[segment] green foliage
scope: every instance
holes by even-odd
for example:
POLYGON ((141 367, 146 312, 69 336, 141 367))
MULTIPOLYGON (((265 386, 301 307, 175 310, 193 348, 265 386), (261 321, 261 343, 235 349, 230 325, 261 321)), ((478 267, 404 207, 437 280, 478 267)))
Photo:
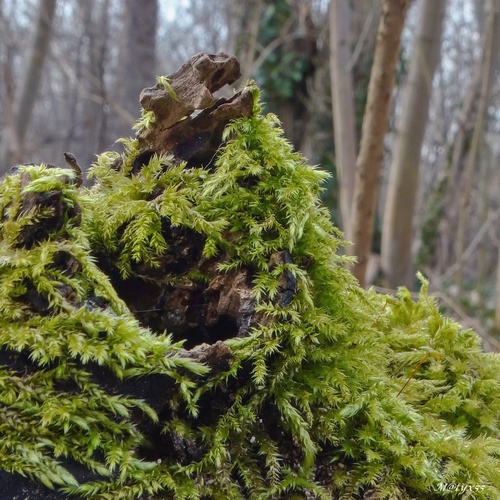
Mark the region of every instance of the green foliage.
POLYGON ((7 369, 0 371, 0 454, 2 467, 36 477, 46 484, 95 498, 252 498, 358 498, 365 493, 373 498, 433 498, 456 495, 445 484, 481 486, 473 498, 498 498, 500 494, 499 394, 500 363, 497 355, 482 353, 477 335, 442 316, 428 294, 426 282, 416 303, 405 289, 395 298, 362 290, 343 264, 346 259, 337 253, 344 240, 318 201, 324 173, 307 165, 282 137, 277 118, 261 115, 256 88, 254 116, 233 121, 224 132, 225 143, 212 168, 185 168, 166 157, 154 157, 137 173, 131 168, 139 150, 136 141, 127 141, 120 171, 110 168, 119 155, 112 153, 101 155, 91 171, 96 186, 81 192, 60 180, 61 172, 41 167, 23 167, 40 189, 57 185, 69 202, 81 206, 82 226, 70 219, 59 233, 29 250, 11 245, 23 224, 29 223, 30 213, 17 217, 23 189, 18 175, 7 178, 0 187, 3 213, 0 279, 0 346, 29 354, 41 369, 23 377, 7 369), (267 319, 245 337, 227 340, 236 359, 227 372, 206 375, 195 382, 186 373, 203 371, 203 367, 175 356, 179 348, 166 337, 141 329, 91 258, 91 250, 112 255, 121 274, 127 277, 138 263, 155 267, 168 248, 163 229, 166 223, 195 231, 203 237, 205 257, 221 256, 221 272, 244 266, 251 268, 258 311, 267 319), (144 440, 129 416, 137 407, 155 421, 155 413, 141 401, 119 395, 112 396, 91 380, 86 364, 101 363, 121 378, 162 372, 174 378, 178 392, 173 402, 190 410, 190 418, 177 417, 163 423, 165 432, 175 432, 179 439, 203 444, 203 456, 185 465, 171 458, 158 463, 140 461, 133 452, 144 440), (200 404, 240 379, 226 411, 214 422, 203 422, 200 404), (20 299, 26 291, 26 279, 48 297, 54 312, 45 316, 26 312, 20 299), (57 460, 68 455, 105 477, 79 485, 57 460), (297 294, 286 308, 276 305, 280 274, 286 269, 296 275, 297 294), (80 262, 81 272, 72 278, 51 269, 54 253, 62 248, 80 262), (287 249, 294 262, 269 269, 271 253, 287 249), (69 303, 58 291, 57 283, 67 283, 74 289, 81 307, 69 303), (95 293, 109 301, 109 308, 85 308, 84 303, 95 293), (78 386, 78 392, 63 389, 70 381, 78 386))
POLYGON ((297 33, 290 28, 294 14, 290 2, 283 0, 279 0, 267 3, 260 25, 259 36, 259 45, 265 49, 281 38, 288 39, 288 43, 278 44, 266 57, 258 69, 257 79, 260 83, 267 102, 271 103, 277 100, 289 100, 297 97, 297 88, 303 85, 306 77, 311 70, 311 62, 300 43, 296 43, 297 33))
POLYGON ((142 109, 141 112, 141 118, 134 124, 132 128, 137 131, 139 132, 143 129, 148 129, 152 127, 152 126, 155 122, 155 115, 153 111, 149 111, 142 109))
POLYGON ((72 175, 71 171, 40 166, 20 166, 19 172, 6 178, 0 186, 0 209, 3 215, 0 226, 0 347, 4 352, 23 353, 40 369, 22 374, 6 367, 0 368, 0 460, 2 468, 34 477, 49 487, 59 486, 81 490, 75 478, 57 462, 59 457, 70 457, 106 479, 107 488, 133 481, 136 485, 128 498, 135 498, 137 489, 143 488, 147 472, 156 464, 149 464, 134 457, 135 449, 145 440, 131 418, 131 412, 140 412, 153 423, 158 419, 155 412, 140 400, 118 395, 111 395, 92 380, 91 373, 92 366, 100 365, 119 379, 142 376, 155 373, 170 377, 187 388, 183 396, 189 398, 192 383, 185 374, 186 370, 203 374, 207 369, 178 356, 179 345, 173 344, 168 335, 155 335, 141 327, 116 294, 107 278, 94 263, 86 234, 79 226, 77 217, 68 218, 63 227, 29 249, 17 244, 19 234, 32 224, 54 215, 50 207, 40 213, 33 210, 24 211, 23 198, 27 193, 61 192, 64 205, 71 207, 84 202, 75 187, 66 181, 72 175), (27 292, 38 294, 42 304, 46 302, 51 312, 37 314, 30 308, 26 296, 27 292), (54 265, 60 255, 75 262, 79 270, 73 277, 54 265), (104 300, 106 307, 89 306, 89 301, 104 300), (63 287, 73 290, 71 294, 62 293, 63 287), (116 480, 111 481, 116 469, 120 471, 116 480))
POLYGON ((157 84, 161 85, 164 89, 174 101, 178 101, 178 98, 174 90, 171 85, 169 80, 168 77, 164 76, 159 76, 155 79, 157 80, 157 84))
POLYGON ((185 169, 185 164, 173 165, 170 158, 154 156, 138 175, 131 175, 131 162, 136 154, 136 141, 128 141, 123 156, 123 167, 119 172, 109 168, 110 163, 116 159, 116 155, 106 153, 100 156, 89 174, 98 178, 99 183, 89 191, 84 201, 91 215, 87 221, 88 225, 87 230, 94 248, 99 249, 111 254, 117 253, 119 271, 125 277, 129 275, 133 263, 143 262, 153 267, 158 264, 158 259, 168 248, 163 233, 162 221, 168 221, 171 226, 183 226, 204 234, 213 240, 220 241, 222 230, 226 224, 224 219, 209 221, 200 208, 203 180, 207 173, 202 169, 185 169))

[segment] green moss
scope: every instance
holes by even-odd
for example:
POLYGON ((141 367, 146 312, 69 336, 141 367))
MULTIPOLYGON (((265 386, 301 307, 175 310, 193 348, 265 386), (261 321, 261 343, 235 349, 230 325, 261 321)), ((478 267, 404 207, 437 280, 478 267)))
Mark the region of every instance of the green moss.
POLYGON ((344 241, 318 200, 325 173, 307 165, 283 138, 275 116, 262 116, 257 102, 254 116, 233 121, 225 130, 225 143, 213 166, 188 169, 169 158, 153 156, 139 172, 133 173, 132 164, 138 153, 137 142, 128 140, 119 171, 110 167, 118 156, 110 152, 100 156, 92 171, 96 186, 82 192, 61 179, 62 171, 40 167, 22 167, 32 180, 30 189, 60 189, 67 204, 81 206, 82 222, 69 218, 64 227, 29 250, 12 244, 32 215, 20 213, 23 191, 20 173, 5 179, 1 187, 2 212, 0 334, 1 347, 28 354, 40 369, 27 376, 1 369, 0 462, 5 469, 36 477, 42 482, 96 498, 241 498, 329 498, 356 498, 374 489, 374 498, 432 498, 456 494, 444 488, 445 483, 476 486, 475 499, 500 497, 499 393, 500 365, 498 355, 482 353, 478 337, 440 314, 427 293, 426 282, 416 303, 405 289, 395 298, 362 290, 343 265, 345 258, 336 253, 344 241), (248 265, 252 270, 257 309, 268 318, 247 336, 226 341, 236 358, 228 371, 193 379, 188 372, 200 373, 203 368, 176 355, 180 347, 164 335, 155 335, 139 326, 92 258, 92 252, 112 254, 122 277, 128 277, 140 263, 155 268, 169 247, 162 230, 163 221, 201 234, 206 258, 220 257, 221 272, 248 265), (164 372, 175 381, 174 406, 191 410, 163 422, 165 432, 175 432, 181 441, 202 443, 203 455, 187 464, 173 458, 157 463, 138 460, 133 453, 145 441, 130 415, 138 407, 154 422, 156 414, 139 399, 109 394, 92 380, 86 364, 101 363, 121 378, 164 372), (240 380, 223 414, 214 422, 203 421, 203 403, 240 380), (106 477, 79 485, 57 460, 68 455, 106 477), (27 310, 20 299, 27 290, 26 279, 51 302, 51 314, 43 315, 27 310), (276 306, 280 275, 286 267, 297 279, 297 293, 287 307, 276 306), (54 254, 62 249, 79 262, 81 270, 72 278, 53 270, 54 254), (287 249, 294 261, 269 270, 270 254, 287 249), (59 283, 71 285, 78 298, 70 302, 59 292, 59 283), (85 301, 96 295, 105 299, 108 307, 85 308, 85 301), (77 384, 78 391, 63 390, 67 381, 77 384))
POLYGON ((3 469, 34 477, 49 487, 60 486, 77 488, 75 478, 58 463, 58 459, 70 457, 105 478, 115 477, 117 469, 121 472, 112 484, 124 484, 134 476, 136 485, 131 491, 141 488, 149 470, 153 466, 134 457, 135 450, 144 440, 131 418, 131 412, 139 411, 153 423, 157 420, 156 413, 141 400, 119 395, 110 395, 91 379, 92 366, 100 366, 118 379, 145 376, 153 373, 164 374, 176 380, 187 399, 192 382, 183 374, 187 370, 203 373, 205 368, 178 356, 179 348, 167 335, 154 335, 140 326, 114 291, 107 278, 95 265, 86 235, 79 225, 79 216, 63 217, 65 224, 29 248, 19 245, 19 235, 34 222, 42 224, 54 216, 54 206, 49 206, 41 210, 24 210, 23 197, 29 193, 61 192, 61 206, 71 208, 84 203, 78 190, 67 182, 72 172, 41 166, 20 166, 18 173, 6 178, 0 186, 0 209, 3 215, 0 225, 0 347, 15 360, 15 352, 29 357, 30 372, 4 367, 0 371, 0 462, 3 469), (73 276, 55 266, 62 256, 78 270, 73 276), (28 292, 33 302, 39 303, 42 310, 37 314, 29 303, 28 292), (106 305, 101 307, 90 304, 99 301, 106 305))

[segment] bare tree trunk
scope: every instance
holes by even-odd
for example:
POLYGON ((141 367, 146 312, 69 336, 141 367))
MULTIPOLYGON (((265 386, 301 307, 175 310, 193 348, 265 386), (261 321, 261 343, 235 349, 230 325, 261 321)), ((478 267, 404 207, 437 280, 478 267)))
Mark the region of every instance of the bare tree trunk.
POLYGON ((4 107, 5 127, 8 132, 0 145, 0 150, 2 157, 5 153, 6 158, 2 158, 3 164, 0 168, 0 173, 2 168, 6 168, 11 164, 16 164, 21 162, 21 152, 22 148, 17 129, 15 113, 13 104, 14 100, 14 78, 12 68, 12 59, 10 46, 6 50, 3 72, 4 88, 4 107))
MULTIPOLYGON (((498 56, 498 43, 500 39, 500 0, 491 0, 489 5, 490 11, 488 16, 481 59, 482 73, 482 81, 478 105, 477 116, 469 153, 466 160, 465 171, 465 185, 460 198, 458 225, 456 239, 457 262, 462 262, 464 253, 466 232, 469 220, 469 208, 471 200, 474 173, 482 142, 489 98, 493 81, 494 74, 495 60, 498 56)), ((457 271, 457 282, 461 293, 463 289, 463 266, 459 265, 457 271)))
POLYGON ((140 116, 140 108, 138 97, 143 88, 147 86, 150 82, 155 80, 156 72, 156 38, 158 15, 158 0, 128 0, 124 2, 126 23, 126 41, 122 48, 123 67, 123 92, 120 100, 124 113, 119 113, 123 116, 128 116, 128 123, 123 123, 117 132, 118 136, 130 135, 130 129, 134 122, 140 116))
POLYGON ((241 81, 244 85, 248 79, 252 77, 253 65, 257 55, 257 44, 261 19, 265 4, 264 0, 226 0, 226 9, 228 13, 229 46, 233 49, 235 56, 240 60, 242 76, 236 84, 241 81))
POLYGON ((387 191, 382 234, 382 243, 381 264, 386 286, 394 288, 402 284, 410 287, 413 281, 413 273, 411 263, 411 249, 413 237, 413 215, 418 187, 418 173, 422 144, 426 127, 434 74, 440 58, 440 47, 443 23, 446 7, 446 0, 423 0, 421 7, 421 15, 410 60, 408 79, 404 96, 402 113, 395 141, 387 191))
POLYGON ((109 0, 102 0, 91 4, 81 2, 82 14, 83 18, 88 20, 84 31, 88 44, 85 64, 86 78, 84 84, 86 88, 85 105, 82 115, 83 120, 84 140, 88 146, 77 157, 83 160, 84 167, 92 162, 92 157, 88 152, 93 151, 102 152, 109 143, 106 137, 107 115, 107 91, 104 78, 105 74, 106 55, 109 35, 109 0))
POLYGON ((496 330, 500 333, 500 244, 498 247, 498 258, 496 274, 496 287, 495 308, 495 318, 494 325, 496 330))
POLYGON ((394 84, 401 37, 409 2, 405 0, 383 0, 382 11, 379 25, 374 60, 369 84, 367 101, 363 123, 359 153, 356 165, 356 177, 350 228, 348 235, 354 245, 349 248, 350 253, 358 256, 358 260, 353 269, 353 273, 359 281, 361 285, 365 286, 365 278, 372 239, 376 205, 378 195, 380 167, 383 159, 384 139, 388 123, 391 95, 394 84))
POLYGON ((24 139, 35 102, 37 90, 40 83, 45 59, 47 55, 52 34, 52 26, 56 4, 56 0, 41 0, 39 6, 34 38, 27 66, 27 70, 22 82, 16 120, 18 134, 21 141, 24 139))
POLYGON ((331 0, 329 16, 330 30, 330 68, 333 111, 335 154, 335 160, 339 187, 340 209, 342 226, 345 232, 349 221, 354 188, 356 157, 356 139, 354 98, 352 72, 350 67, 351 57, 350 21, 351 13, 349 2, 345 0, 331 0))
MULTIPOLYGON (((18 142, 18 147, 22 150, 15 153, 22 158, 22 151, 23 143, 31 118, 39 86, 41 81, 44 64, 49 48, 52 32, 52 25, 55 13, 56 4, 56 0, 40 0, 38 6, 37 20, 24 75, 21 81, 20 91, 16 100, 15 123, 16 130, 12 132, 18 142)), ((11 148, 8 141, 3 140, 0 146, 0 153, 1 169, 7 168, 10 164, 11 148)))

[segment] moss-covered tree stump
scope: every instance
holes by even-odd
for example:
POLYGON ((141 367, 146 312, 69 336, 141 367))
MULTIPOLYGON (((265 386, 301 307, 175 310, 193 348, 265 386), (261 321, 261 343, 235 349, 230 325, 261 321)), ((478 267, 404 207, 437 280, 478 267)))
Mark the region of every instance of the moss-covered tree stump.
POLYGON ((252 83, 230 99, 216 98, 212 93, 239 77, 238 61, 225 54, 198 54, 177 72, 141 93, 143 113, 134 139, 123 140, 125 153, 104 152, 90 169, 93 187, 80 187, 77 164, 71 159, 71 170, 43 164, 16 166, 0 184, 0 499, 20 498, 191 499, 441 498, 469 489, 473 498, 500 498, 500 363, 498 355, 483 353, 477 335, 442 316, 426 291, 426 282, 417 303, 404 288, 396 299, 361 289, 345 267, 337 249, 344 243, 318 198, 326 174, 307 165, 283 137, 277 117, 261 114, 258 90, 252 83))

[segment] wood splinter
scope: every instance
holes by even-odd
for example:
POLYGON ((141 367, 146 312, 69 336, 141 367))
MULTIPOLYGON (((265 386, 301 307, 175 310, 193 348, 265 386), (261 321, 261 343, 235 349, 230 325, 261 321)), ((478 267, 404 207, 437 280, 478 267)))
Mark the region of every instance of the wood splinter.
POLYGON ((63 155, 67 164, 68 164, 75 173, 76 175, 75 179, 75 183, 76 187, 80 187, 83 183, 83 175, 81 167, 80 167, 76 158, 72 153, 68 152, 64 152, 63 155))

